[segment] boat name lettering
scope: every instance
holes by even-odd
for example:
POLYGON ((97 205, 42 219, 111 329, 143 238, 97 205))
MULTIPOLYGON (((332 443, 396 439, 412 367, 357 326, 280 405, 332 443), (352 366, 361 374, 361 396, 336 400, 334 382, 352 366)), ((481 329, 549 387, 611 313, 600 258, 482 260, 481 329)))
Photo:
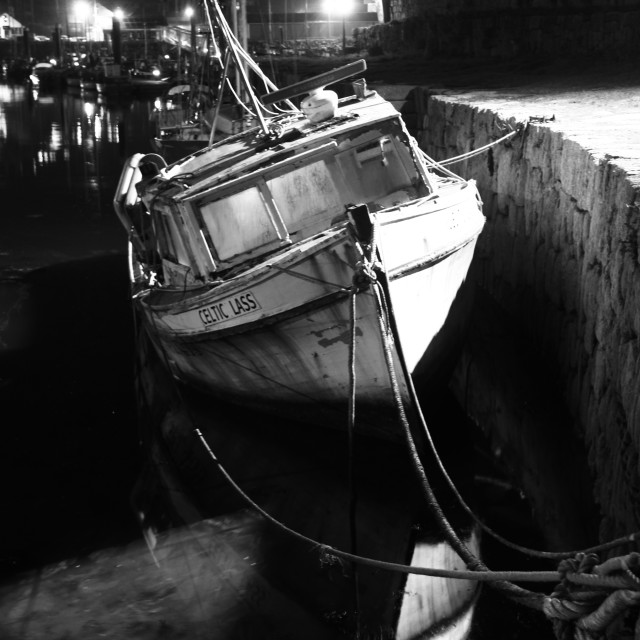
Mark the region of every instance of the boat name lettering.
POLYGON ((214 304, 209 305, 198 310, 198 314, 203 324, 207 326, 227 320, 262 308, 252 292, 247 292, 238 296, 220 301, 214 304))

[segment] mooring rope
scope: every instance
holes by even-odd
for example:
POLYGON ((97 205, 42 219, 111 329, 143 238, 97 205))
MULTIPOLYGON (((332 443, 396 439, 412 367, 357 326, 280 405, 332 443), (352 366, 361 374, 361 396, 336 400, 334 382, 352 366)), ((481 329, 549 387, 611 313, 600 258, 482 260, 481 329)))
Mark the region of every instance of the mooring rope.
POLYGON ((556 571, 484 571, 440 569, 389 562, 354 554, 341 550, 311 538, 291 528, 270 514, 254 501, 233 479, 211 449, 205 437, 200 429, 196 427, 193 432, 199 439, 211 459, 226 480, 247 504, 280 530, 301 541, 305 542, 319 550, 322 561, 331 564, 333 558, 340 559, 379 569, 443 578, 463 579, 481 582, 491 582, 503 580, 530 582, 557 582, 560 578, 560 574, 556 571))
MULTIPOLYGON (((318 549, 320 562, 331 564, 341 560, 379 569, 426 576, 486 582, 520 604, 542 611, 552 623, 558 640, 598 640, 611 625, 620 624, 620 619, 633 613, 637 620, 640 601, 640 554, 634 553, 622 558, 613 558, 598 566, 595 554, 580 554, 574 559, 563 560, 557 571, 494 571, 485 566, 459 538, 444 515, 431 488, 418 455, 403 405, 393 363, 393 336, 396 331, 393 312, 386 299, 385 289, 371 260, 364 259, 354 274, 353 305, 358 292, 367 288, 366 280, 372 273, 374 277, 370 282, 375 292, 378 319, 394 397, 400 401, 397 406, 409 448, 428 503, 436 516, 448 542, 471 570, 439 569, 383 561, 340 550, 320 542, 292 529, 271 515, 251 499, 231 477, 210 448, 201 430, 196 426, 194 432, 225 479, 247 504, 280 530, 318 549), (537 583, 558 583, 551 596, 518 587, 514 582, 537 583), (590 563, 583 562, 585 555, 589 557, 590 563)), ((399 342, 396 348, 402 365, 406 367, 399 342)), ((355 337, 355 309, 353 309, 352 337, 355 337)), ((355 376, 352 393, 355 401, 355 376)), ((354 360, 350 366, 355 370, 354 360)))
MULTIPOLYGON (((223 476, 245 502, 273 524, 283 531, 319 549, 321 555, 325 560, 332 557, 381 569, 446 578, 465 579, 491 583, 503 583, 511 596, 540 610, 543 606, 544 595, 525 590, 510 583, 515 582, 558 582, 562 575, 557 571, 491 571, 464 545, 448 522, 434 496, 419 459, 410 432, 408 434, 412 455, 420 472, 423 488, 427 495, 429 503, 442 515, 441 523, 452 545, 466 563, 474 567, 470 570, 452 570, 423 567, 383 561, 340 550, 308 537, 292 529, 272 516, 250 498, 232 478, 212 451, 200 429, 196 427, 194 431, 205 448, 212 461, 216 464, 223 476)), ((400 397, 390 344, 391 328, 388 323, 389 311, 383 289, 376 280, 378 319, 385 344, 384 348, 395 397, 400 397)), ((365 282, 375 270, 369 262, 365 260, 360 264, 361 268, 354 274, 355 289, 361 290, 365 282)), ((399 415, 403 416, 403 423, 408 429, 408 421, 401 401, 398 407, 399 415)), ((568 581, 573 578, 569 574, 568 581)))
POLYGON ((445 166, 466 160, 480 154, 514 136, 523 130, 524 125, 520 125, 520 126, 501 137, 480 147, 460 155, 449 158, 443 161, 439 161, 438 164, 445 166))
MULTIPOLYGON (((542 559, 557 560, 572 558, 579 554, 598 553, 613 549, 640 541, 640 531, 583 549, 552 552, 534 549, 520 545, 503 537, 480 519, 467 504, 447 472, 438 453, 420 408, 419 404, 416 400, 416 409, 430 448, 440 472, 463 509, 475 522, 485 532, 502 544, 525 555, 542 559)), ((423 151, 416 143, 416 147, 422 158, 434 169, 441 168, 443 172, 453 177, 459 178, 456 174, 445 168, 446 165, 461 161, 479 154, 525 130, 531 122, 546 122, 556 118, 548 118, 531 116, 526 123, 520 122, 514 130, 496 140, 470 152, 442 161, 436 161, 423 151)), ((406 375, 407 383, 412 387, 412 381, 410 375, 406 375)), ((415 390, 411 389, 412 395, 416 399, 415 390)))
MULTIPOLYGON (((640 631, 640 617, 637 606, 640 602, 640 554, 632 553, 622 558, 613 558, 597 566, 598 556, 594 553, 578 553, 574 559, 563 559, 558 569, 562 579, 555 591, 549 596, 526 590, 507 580, 491 581, 491 585, 519 603, 542 611, 553 624, 557 637, 561 640, 568 639, 571 632, 577 640, 597 640, 613 625, 620 625, 626 617, 631 617, 634 628, 640 631)), ((412 403, 416 408, 426 430, 426 424, 420 410, 419 403, 404 358, 392 307, 389 303, 378 304, 379 325, 385 344, 385 354, 399 414, 411 455, 429 505, 450 545, 469 566, 477 570, 490 571, 459 539, 445 517, 432 491, 418 455, 395 379, 391 338, 395 339, 396 350, 408 385, 412 403), (390 327, 392 332, 388 336, 384 327, 390 327)), ((372 283, 381 297, 389 289, 382 269, 378 278, 372 283)))
MULTIPOLYGON (((557 582, 561 575, 556 571, 490 571, 466 548, 449 525, 448 536, 457 541, 456 546, 469 558, 467 563, 475 566, 476 570, 452 570, 421 567, 383 561, 343 551, 322 543, 292 529, 271 515, 251 499, 233 479, 213 452, 201 430, 197 426, 193 431, 202 443, 210 458, 217 466, 223 476, 246 503, 281 530, 319 549, 323 559, 337 558, 377 568, 436 577, 473 580, 484 582, 518 581, 531 582, 557 582)), ((355 301, 357 292, 367 287, 367 282, 376 277, 375 267, 366 256, 359 264, 359 268, 354 275, 354 292, 350 300, 355 301)), ((377 296, 378 318, 383 335, 390 339, 390 327, 385 326, 386 304, 383 296, 377 296)), ((541 596, 512 585, 512 595, 519 597, 539 599, 541 596)), ((390 373, 393 378, 392 385, 399 398, 399 390, 392 363, 390 373)), ((389 340, 384 339, 386 356, 392 358, 389 340)), ((429 487, 432 502, 436 509, 440 509, 429 487)), ((404 408, 401 402, 397 410, 404 415, 404 408)), ((355 313, 351 336, 355 335, 355 313)), ((424 481, 428 486, 428 481, 423 471, 424 481)), ((350 414, 355 409, 350 407, 350 414)), ((355 395, 355 385, 352 392, 355 395)))
MULTIPOLYGON (((354 466, 355 446, 356 389, 357 385, 355 362, 356 354, 356 337, 357 287, 353 285, 349 299, 350 305, 350 337, 349 360, 349 374, 350 382, 348 416, 348 474, 347 472, 349 491, 349 524, 351 553, 357 555, 358 550, 357 543, 357 520, 356 516, 357 500, 357 490, 354 466)), ((356 612, 360 612, 360 598, 358 564, 353 561, 352 566, 353 573, 354 607, 356 612)), ((360 625, 360 617, 356 616, 356 623, 360 625)), ((356 635, 359 637, 359 628, 356 635)))
MULTIPOLYGON (((477 572, 492 573, 488 567, 476 556, 460 538, 445 515, 434 493, 421 461, 406 413, 400 391, 393 361, 392 343, 394 330, 390 323, 393 315, 385 294, 385 288, 378 277, 373 283, 376 300, 378 322, 383 341, 383 348, 396 409, 405 438, 411 460, 427 503, 447 541, 468 567, 477 572)), ((507 579, 492 581, 494 586, 520 602, 535 609, 542 609, 542 595, 522 588, 507 579)), ((395 335, 396 352, 403 362, 401 346, 395 335)), ((378 275, 383 276, 383 271, 378 275)))

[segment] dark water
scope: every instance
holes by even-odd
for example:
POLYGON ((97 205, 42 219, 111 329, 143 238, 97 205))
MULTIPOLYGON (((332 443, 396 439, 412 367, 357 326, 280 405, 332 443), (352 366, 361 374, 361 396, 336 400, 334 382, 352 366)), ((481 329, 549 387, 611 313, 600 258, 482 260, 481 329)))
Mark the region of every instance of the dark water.
MULTIPOLYGON (((123 163, 132 153, 149 151, 153 131, 148 117, 154 97, 115 103, 101 101, 96 95, 30 94, 26 87, 0 84, 0 407, 2 514, 0 533, 0 579, 5 583, 0 598, 0 638, 174 638, 227 638, 221 620, 230 614, 205 608, 203 598, 221 603, 221 585, 193 572, 199 553, 177 539, 181 561, 174 564, 172 578, 158 575, 158 567, 143 542, 131 502, 132 490, 145 468, 145 458, 140 448, 133 371, 134 328, 129 306, 124 232, 113 212, 111 203, 123 163)), ((474 638, 548 638, 549 628, 539 616, 521 608, 505 607, 506 601, 485 589, 477 610, 474 638)), ((488 515, 535 542, 526 507, 517 492, 500 489, 498 484, 478 489, 478 499, 488 515)), ((455 445, 455 431, 465 420, 441 397, 428 418, 441 424, 455 445)), ((482 447, 474 451, 472 441, 457 462, 482 474, 501 476, 482 447)), ((520 559, 502 555, 488 546, 487 553, 503 568, 534 569, 520 559)), ((233 637, 262 638, 259 625, 237 625, 233 637)), ((301 627, 299 637, 309 637, 301 627)))
POLYGON ((23 85, 0 84, 0 173, 2 249, 0 265, 16 267, 45 265, 112 252, 122 248, 124 238, 114 216, 111 203, 124 159, 133 153, 148 151, 153 130, 148 120, 152 99, 120 102, 103 101, 97 94, 81 95, 67 93, 34 95, 23 85))
POLYGON ((136 436, 131 391, 131 345, 125 255, 126 238, 113 213, 111 203, 124 159, 136 151, 147 150, 152 132, 148 124, 149 100, 107 105, 95 95, 41 94, 35 98, 24 85, 0 84, 0 379, 3 444, 0 451, 5 497, 5 524, 0 532, 0 572, 26 568, 98 546, 103 538, 123 539, 134 535, 126 497, 135 473, 136 436))

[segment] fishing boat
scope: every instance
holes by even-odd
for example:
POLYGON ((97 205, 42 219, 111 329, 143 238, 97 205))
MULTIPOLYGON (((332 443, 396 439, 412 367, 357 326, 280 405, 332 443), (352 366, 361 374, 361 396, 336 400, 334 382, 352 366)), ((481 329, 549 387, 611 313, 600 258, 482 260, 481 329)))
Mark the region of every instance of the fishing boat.
POLYGON ((123 72, 120 64, 107 61, 102 66, 97 75, 96 82, 96 88, 98 93, 106 97, 123 97, 129 95, 132 91, 131 81, 128 73, 123 72))
POLYGON ((169 88, 162 99, 158 99, 151 116, 156 123, 157 132, 151 142, 153 148, 169 162, 177 160, 203 148, 210 143, 213 120, 215 98, 210 86, 199 83, 179 83, 169 88))
POLYGON ((157 92, 159 95, 166 91, 173 81, 171 74, 164 72, 158 65, 154 65, 149 68, 141 69, 137 68, 129 71, 129 82, 132 92, 139 94, 147 94, 151 92, 157 92))
POLYGON ((352 94, 341 98, 325 87, 362 74, 367 65, 361 60, 278 90, 237 43, 216 1, 210 4, 227 42, 227 55, 235 59, 258 126, 228 137, 168 165, 158 154, 135 154, 125 164, 114 200, 115 209, 130 236, 133 301, 174 378, 227 401, 331 427, 344 428, 354 399, 359 432, 390 438, 397 437, 397 400, 409 402, 410 376, 433 376, 464 319, 454 312, 484 220, 475 183, 459 178, 427 157, 408 132, 398 111, 357 77, 352 94), (267 91, 259 98, 244 68, 254 72, 267 91), (305 95, 298 110, 290 99, 305 95), (395 392, 390 392, 390 376, 397 382, 395 392))
POLYGON ((168 162, 173 162, 228 136, 255 127, 257 123, 256 119, 242 109, 240 101, 227 101, 225 90, 231 86, 231 94, 235 94, 229 78, 230 52, 222 62, 218 46, 206 47, 201 56, 201 62, 197 77, 191 76, 190 81, 171 86, 162 99, 157 100, 151 118, 156 121, 157 131, 151 142, 153 149, 168 162))
MULTIPOLYGON (((431 579, 370 568, 345 568, 338 560, 318 561, 310 551, 324 545, 394 562, 458 570, 466 564, 441 533, 447 528, 428 512, 401 442, 411 441, 419 410, 413 380, 437 380, 464 324, 464 283, 484 221, 476 185, 459 177, 428 157, 409 133, 398 110, 365 84, 366 62, 359 60, 279 90, 240 46, 216 0, 208 0, 207 7, 223 42, 225 77, 232 62, 243 86, 238 105, 253 123, 170 163, 158 153, 137 153, 126 161, 114 198, 114 208, 128 234, 132 302, 136 319, 137 395, 151 418, 143 444, 155 484, 168 499, 162 503, 152 491, 138 491, 133 501, 153 551, 162 567, 184 549, 182 538, 175 549, 171 541, 181 522, 188 527, 187 537, 205 547, 211 570, 192 579, 221 591, 217 576, 235 576, 232 592, 241 597, 234 607, 253 607, 258 619, 288 620, 285 611, 299 613, 304 637, 332 638, 362 632, 362 637, 467 638, 478 588, 470 581, 431 579), (243 510, 242 493, 264 517, 280 524, 284 534, 272 538, 263 521, 243 510), (247 597, 258 584, 261 602, 247 597), (349 624, 326 625, 347 615, 349 624), (292 530, 305 536, 292 542, 292 530)), ((479 544, 474 528, 467 522, 458 535, 475 553, 479 544)), ((212 129, 221 112, 216 106, 212 129)))

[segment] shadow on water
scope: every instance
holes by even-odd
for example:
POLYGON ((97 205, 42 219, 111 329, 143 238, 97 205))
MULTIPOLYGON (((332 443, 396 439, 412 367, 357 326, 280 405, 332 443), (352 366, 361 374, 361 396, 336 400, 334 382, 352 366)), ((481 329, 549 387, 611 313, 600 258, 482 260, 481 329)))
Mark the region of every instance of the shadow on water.
MULTIPOLYGON (((143 543, 130 501, 132 490, 143 469, 136 419, 133 370, 133 334, 125 256, 120 254, 62 263, 23 274, 6 272, 0 290, 6 312, 2 322, 0 361, 0 398, 4 412, 0 466, 6 494, 1 538, 0 636, 4 638, 79 637, 158 638, 162 637, 219 638, 345 637, 344 611, 332 606, 333 590, 324 594, 326 609, 335 618, 318 621, 297 604, 285 582, 308 569, 328 575, 337 592, 351 596, 351 576, 340 563, 323 570, 316 555, 299 548, 294 555, 300 565, 287 560, 297 544, 265 533, 265 523, 221 487, 205 487, 205 505, 197 505, 204 520, 183 515, 175 528, 157 532, 154 557, 143 543)), ((344 438, 337 434, 319 438, 316 432, 295 446, 288 427, 254 419, 250 425, 237 423, 238 414, 231 409, 230 420, 214 434, 225 453, 234 455, 234 473, 253 477, 252 494, 304 524, 312 513, 321 541, 323 528, 337 527, 343 542, 348 526, 334 518, 343 480, 335 486, 326 479, 344 474, 344 438), (248 439, 256 445, 250 460, 240 452, 248 439), (288 475, 302 491, 289 490, 279 477, 288 475), (318 505, 328 520, 318 519, 318 505), (280 470, 278 459, 291 466, 280 470), (308 489, 317 489, 323 502, 308 489), (282 458, 284 447, 292 453, 282 458)), ((387 516, 392 515, 394 538, 389 540, 394 561, 407 562, 405 533, 396 549, 397 536, 405 524, 408 531, 415 512, 404 509, 406 495, 395 505, 394 484, 383 477, 390 456, 384 447, 372 447, 366 454, 376 457, 378 473, 369 464, 360 469, 374 483, 376 496, 361 497, 371 522, 387 527, 374 505, 384 493, 387 516)), ((378 605, 391 612, 402 585, 395 577, 385 576, 376 588, 378 605)), ((315 600, 313 577, 302 589, 308 602, 315 600)), ((394 479, 407 476, 408 468, 397 468, 394 479)), ((171 512, 168 506, 156 514, 161 519, 171 512)), ((164 477, 163 490, 176 492, 164 477)), ((182 500, 190 509, 191 491, 182 500)), ((392 637, 382 631, 376 638, 392 637)), ((367 549, 367 535, 360 546, 367 549)))
POLYGON ((0 285, 9 305, 2 333, 3 348, 0 352, 0 402, 3 408, 3 445, 0 451, 0 466, 5 494, 3 509, 4 524, 0 533, 1 568, 5 572, 26 569, 131 539, 137 534, 128 506, 128 495, 137 470, 138 456, 132 388, 131 350, 132 345, 126 264, 123 254, 67 263, 40 269, 0 285))
MULTIPOLYGON (((46 637, 97 637, 107 632, 118 638, 202 637, 231 638, 300 637, 296 630, 304 630, 304 637, 345 637, 343 613, 336 609, 334 621, 315 622, 287 594, 287 576, 276 578, 274 591, 261 575, 273 576, 273 563, 286 562, 296 544, 264 533, 265 523, 217 478, 202 484, 203 459, 182 466, 189 472, 176 484, 167 481, 167 474, 144 485, 152 461, 156 473, 162 458, 140 449, 134 379, 134 325, 130 305, 125 255, 118 254, 68 262, 22 274, 6 272, 0 291, 6 313, 1 326, 0 370, 4 444, 0 452, 2 480, 5 489, 4 526, 0 532, 1 567, 5 586, 0 598, 5 638, 40 638, 47 628, 56 632, 46 637), (144 544, 130 500, 137 480, 147 506, 154 501, 153 521, 147 531, 155 536, 155 558, 144 544)), ((285 458, 297 468, 259 468, 277 448, 292 450, 292 427, 254 416, 247 424, 247 415, 219 406, 226 425, 209 432, 217 452, 222 451, 236 475, 244 479, 253 496, 305 523, 305 514, 317 513, 319 487, 327 505, 333 503, 325 481, 321 486, 298 450, 285 458), (304 498, 279 485, 278 475, 298 476, 295 485, 309 491, 304 498), (249 439, 257 452, 248 457, 238 453, 249 439)), ((472 474, 500 480, 503 476, 483 444, 444 389, 424 397, 425 414, 447 468, 455 474, 464 495, 476 495, 480 511, 498 528, 506 523, 519 541, 537 545, 527 506, 518 491, 499 481, 476 486, 472 474)), ((513 605, 484 586, 475 614, 472 637, 478 640, 493 638, 551 638, 549 626, 540 614, 513 605)), ((313 433, 297 441, 318 469, 333 469, 332 476, 344 475, 346 446, 341 435, 313 433)), ((361 470, 379 497, 394 501, 395 481, 410 471, 401 463, 391 472, 388 450, 373 446, 360 451, 377 464, 361 470), (396 480, 388 483, 384 473, 391 473, 396 480)), ((485 561, 494 568, 540 569, 484 541, 485 561)), ((319 559, 303 549, 287 572, 312 569, 319 559)), ((436 492, 450 511, 454 500, 435 478, 436 492)), ((158 378, 151 382, 155 395, 171 393, 158 378)), ((164 431, 165 444, 172 444, 175 427, 164 431)), ((344 577, 344 569, 336 567, 336 590, 344 577)), ((309 580, 307 598, 313 599, 313 580, 309 580)), ((388 584, 387 598, 401 587, 388 584)), ((393 519, 412 510, 399 509, 393 519)), ((409 563, 409 556, 394 559, 409 563)))

